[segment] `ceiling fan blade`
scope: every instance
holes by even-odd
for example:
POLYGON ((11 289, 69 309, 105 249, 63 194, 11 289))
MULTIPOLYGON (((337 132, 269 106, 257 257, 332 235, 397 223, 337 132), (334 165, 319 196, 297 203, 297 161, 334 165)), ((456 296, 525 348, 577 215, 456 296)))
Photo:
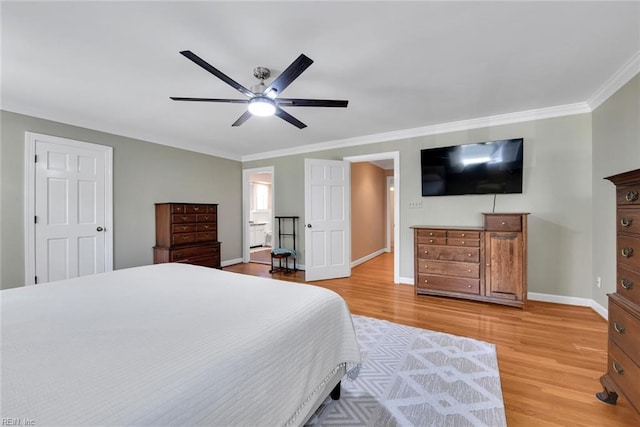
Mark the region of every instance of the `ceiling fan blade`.
POLYGON ((249 97, 255 96, 255 94, 220 71, 189 50, 179 52, 190 60, 217 77, 240 92, 249 97))
POLYGON ((251 117, 252 117, 252 114, 247 110, 231 125, 234 127, 239 126, 241 125, 251 117))
POLYGON ((280 108, 276 107, 275 115, 279 117, 300 129, 307 127, 308 126, 297 119, 280 108))
POLYGON ((285 88, 289 86, 294 80, 312 64, 313 60, 302 54, 292 63, 271 83, 263 93, 268 94, 271 90, 275 90, 277 95, 283 92, 285 88))
POLYGON ((346 108, 348 104, 348 100, 333 100, 311 99, 278 98, 275 99, 277 105, 281 106, 302 107, 333 107, 346 108))
POLYGON ((231 99, 204 98, 181 97, 171 97, 169 98, 175 101, 188 101, 207 102, 211 102, 232 103, 248 103, 249 100, 231 99))

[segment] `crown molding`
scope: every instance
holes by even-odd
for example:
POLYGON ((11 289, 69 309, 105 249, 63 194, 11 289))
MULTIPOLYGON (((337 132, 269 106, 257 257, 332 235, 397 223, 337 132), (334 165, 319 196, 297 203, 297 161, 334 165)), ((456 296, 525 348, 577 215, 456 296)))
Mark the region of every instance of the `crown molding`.
POLYGON ((606 81, 604 85, 593 94, 587 101, 589 108, 593 111, 604 102, 625 84, 628 82, 640 72, 640 51, 638 51, 615 73, 606 81))
POLYGON ((586 113, 592 112, 586 102, 577 103, 557 106, 498 115, 415 128, 370 135, 301 146, 285 149, 253 154, 242 156, 242 162, 252 161, 327 150, 399 140, 480 128, 497 126, 586 113))

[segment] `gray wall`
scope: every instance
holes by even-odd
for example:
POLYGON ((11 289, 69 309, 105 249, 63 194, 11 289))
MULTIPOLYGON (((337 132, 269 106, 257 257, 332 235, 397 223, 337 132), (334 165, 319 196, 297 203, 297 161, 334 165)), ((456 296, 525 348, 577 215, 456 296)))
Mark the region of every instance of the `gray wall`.
POLYGON ((154 202, 181 201, 219 203, 219 239, 222 243, 222 261, 241 258, 242 254, 241 241, 242 230, 241 223, 241 187, 242 179, 241 162, 234 161, 54 122, 3 111, 0 117, 0 160, 1 164, 0 215, 0 288, 8 288, 24 284, 24 171, 25 131, 40 133, 113 147, 114 180, 113 184, 114 204, 114 268, 119 269, 153 263, 152 247, 155 243, 155 223, 154 202))
MULTIPOLYGON (((529 225, 529 291, 556 295, 591 298, 591 270, 585 266, 591 265, 591 165, 591 114, 583 114, 566 117, 534 121, 424 137, 247 162, 243 163, 243 169, 273 165, 275 186, 275 214, 299 215, 304 224, 304 158, 339 159, 350 156, 393 151, 400 151, 400 213, 399 217, 400 243, 395 245, 400 252, 400 277, 407 279, 413 278, 413 240, 410 226, 415 224, 430 225, 455 225, 482 226, 482 212, 491 212, 494 196, 458 196, 421 198, 419 153, 422 148, 460 144, 515 137, 525 137, 525 164, 524 193, 520 195, 497 195, 496 212, 530 212, 529 225), (409 209, 408 204, 413 201, 422 201, 422 209, 409 209)), ((304 234, 300 244, 301 252, 300 262, 304 264, 304 234)))
POLYGON ((640 168, 640 74, 636 76, 592 112, 593 130, 593 185, 593 199, 592 210, 593 214, 592 277, 593 300, 607 308, 607 294, 615 291, 616 276, 615 221, 615 186, 602 178, 640 168), (595 283, 597 276, 602 277, 602 287, 598 288, 595 283))

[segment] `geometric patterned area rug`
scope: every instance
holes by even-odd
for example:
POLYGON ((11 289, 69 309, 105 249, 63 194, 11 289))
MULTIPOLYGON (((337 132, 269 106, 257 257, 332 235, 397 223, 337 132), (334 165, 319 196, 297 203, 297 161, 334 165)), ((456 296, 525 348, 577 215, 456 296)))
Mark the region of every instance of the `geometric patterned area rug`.
POLYGON ((363 360, 359 375, 354 381, 343 378, 340 400, 334 401, 328 398, 306 425, 326 426, 506 426, 506 421, 495 348, 493 344, 468 338, 416 328, 362 316, 352 315, 363 360))

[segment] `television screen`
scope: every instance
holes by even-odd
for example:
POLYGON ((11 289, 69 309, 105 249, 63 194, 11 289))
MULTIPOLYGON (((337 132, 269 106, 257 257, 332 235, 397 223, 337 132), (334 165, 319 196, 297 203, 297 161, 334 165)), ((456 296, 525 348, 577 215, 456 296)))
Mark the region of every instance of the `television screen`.
POLYGON ((473 194, 499 194, 522 193, 523 173, 523 138, 517 138, 454 146, 425 149, 421 150, 421 164, 422 196, 460 195, 473 194))

